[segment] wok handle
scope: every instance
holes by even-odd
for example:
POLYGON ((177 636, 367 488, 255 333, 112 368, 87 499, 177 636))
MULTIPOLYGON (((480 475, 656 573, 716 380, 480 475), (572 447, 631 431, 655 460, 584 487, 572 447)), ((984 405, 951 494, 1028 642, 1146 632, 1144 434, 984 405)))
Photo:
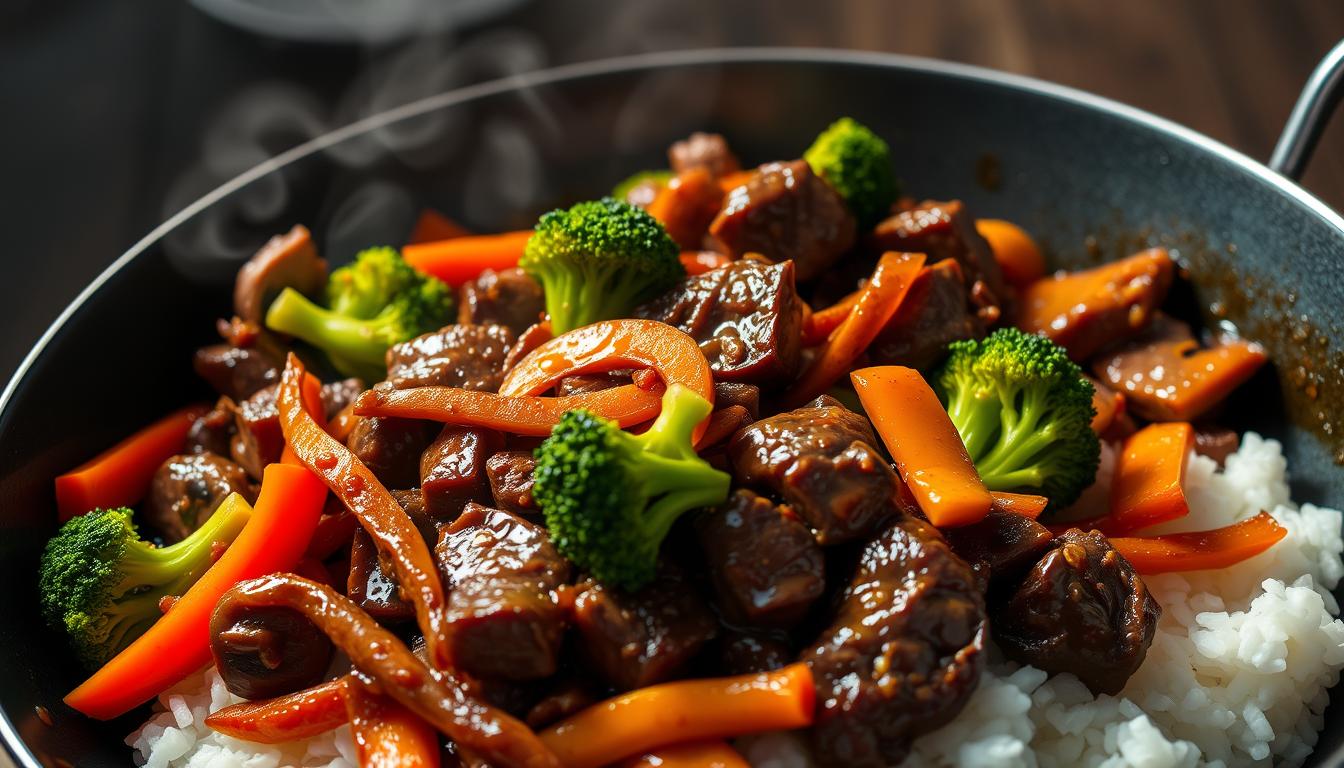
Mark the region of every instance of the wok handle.
POLYGON ((1334 111, 1344 96, 1344 41, 1340 41, 1316 67, 1302 90, 1274 149, 1268 164, 1271 169, 1295 181, 1300 179, 1323 131, 1334 111))

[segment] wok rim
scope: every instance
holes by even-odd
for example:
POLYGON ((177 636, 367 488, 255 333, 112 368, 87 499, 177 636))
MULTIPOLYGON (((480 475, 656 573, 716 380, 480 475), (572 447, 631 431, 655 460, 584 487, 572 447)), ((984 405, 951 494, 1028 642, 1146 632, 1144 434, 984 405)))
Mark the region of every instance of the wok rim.
MULTIPOLYGON (((1016 92, 1046 97, 1146 127, 1232 164, 1313 213, 1344 242, 1344 218, 1302 186, 1247 155, 1197 131, 1147 111, 1079 89, 1031 77, 960 63, 894 53, 806 47, 742 47, 738 48, 706 48, 645 53, 557 66, 476 84, 429 96, 355 121, 286 150, 227 181, 172 215, 123 252, 76 296, 50 324, 12 374, 0 396, 0 425, 8 415, 10 404, 31 369, 74 315, 120 270, 184 222, 257 179, 339 143, 396 122, 478 99, 571 80, 644 70, 660 70, 720 64, 835 64, 907 71, 971 81, 1016 92)), ((0 709, 0 737, 8 757, 23 768, 43 768, 4 710, 0 709)))

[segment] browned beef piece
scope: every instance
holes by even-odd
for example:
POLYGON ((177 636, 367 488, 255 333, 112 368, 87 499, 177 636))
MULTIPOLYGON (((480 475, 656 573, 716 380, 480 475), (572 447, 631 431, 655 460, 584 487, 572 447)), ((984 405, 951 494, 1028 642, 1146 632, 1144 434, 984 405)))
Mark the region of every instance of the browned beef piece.
POLYGON ((1019 514, 992 509, 985 518, 973 524, 945 529, 943 533, 953 551, 980 574, 992 593, 997 595, 1004 588, 1012 589, 1021 582, 1022 577, 1050 547, 1053 537, 1049 530, 1036 521, 1019 514))
POLYGON ((242 348, 224 344, 213 344, 197 350, 193 359, 193 369, 221 395, 239 401, 247 398, 264 387, 278 382, 282 362, 258 347, 242 348))
POLYGON ((894 251, 927 253, 929 264, 950 258, 955 260, 960 266, 973 302, 978 307, 981 320, 988 326, 998 320, 1010 295, 1001 270, 984 238, 975 229, 974 220, 960 201, 925 201, 914 207, 900 212, 878 224, 869 240, 869 247, 877 252, 894 251))
POLYGON ((740 382, 778 388, 793 380, 800 362, 800 339, 803 308, 796 294, 791 262, 769 265, 754 259, 744 259, 701 275, 691 276, 659 297, 636 308, 635 316, 662 321, 678 328, 695 338, 709 361, 716 381, 740 382))
POLYGON ((952 552, 936 530, 916 518, 904 518, 884 530, 863 548, 857 572, 845 592, 834 622, 802 657, 812 668, 817 690, 816 719, 811 733, 816 755, 824 765, 875 768, 900 764, 907 755, 911 740, 952 720, 962 709, 978 683, 985 663, 984 646, 987 620, 981 593, 972 569, 952 552))
POLYGON ((760 417, 760 388, 756 385, 737 382, 715 382, 714 387, 715 400, 714 405, 715 409, 719 410, 735 405, 739 405, 746 409, 753 420, 760 417))
POLYGON ((229 691, 244 698, 256 700, 280 696, 310 687, 322 680, 332 657, 333 644, 330 639, 300 612, 284 607, 257 607, 244 605, 241 601, 224 599, 218 602, 211 616, 209 631, 212 655, 217 668, 229 691))
POLYGON ((673 172, 678 174, 696 168, 704 168, 714 177, 718 177, 741 170, 739 160, 733 153, 722 135, 700 132, 696 132, 684 140, 678 141, 671 145, 668 151, 669 165, 673 172))
POLYGON ((491 496, 485 467, 488 458, 503 447, 503 436, 493 430, 446 425, 419 458, 419 478, 426 508, 432 516, 443 518, 452 517, 469 501, 486 502, 491 496))
MULTIPOLYGON (((279 460, 285 444, 279 421, 279 413, 276 401, 278 385, 273 384, 262 388, 238 404, 220 403, 225 407, 231 407, 235 427, 229 450, 230 457, 241 466, 255 479, 260 480, 265 466, 279 460)), ((329 418, 350 403, 363 388, 359 379, 347 379, 342 381, 324 384, 321 391, 325 414, 329 418)))
POLYGON ((576 713, 592 704, 596 703, 600 698, 588 681, 577 677, 559 679, 542 698, 530 707, 524 719, 528 726, 539 731, 576 713))
POLYGON ((723 674, 734 675, 769 671, 785 666, 793 660, 793 654, 785 638, 771 633, 727 628, 719 640, 719 664, 723 674))
POLYGON ((808 527, 801 522, 788 507, 778 506, 748 490, 739 489, 723 504, 699 517, 696 522, 700 541, 714 583, 720 609, 727 620, 736 624, 766 627, 789 627, 798 621, 824 591, 824 565, 822 552, 808 527))
POLYGON ((1238 450, 1240 441, 1238 434, 1234 431, 1220 426, 1209 424, 1195 424, 1194 452, 1212 459, 1221 467, 1225 466, 1226 459, 1238 450))
POLYGON ((486 269, 476 279, 463 284, 458 290, 458 323, 464 325, 501 325, 510 329, 516 336, 538 321, 545 310, 543 292, 540 284, 518 268, 497 271, 486 269))
POLYGON ((899 478, 873 446, 878 443, 868 420, 829 397, 822 397, 805 407, 759 420, 737 432, 727 447, 736 483, 781 500, 812 528, 819 543, 827 546, 870 536, 898 511, 899 478))
MULTIPOLYGON (((414 606, 402 597, 391 565, 383 561, 372 538, 360 527, 355 532, 351 543, 349 572, 347 579, 347 595, 373 617, 384 623, 406 622, 414 619, 414 606)), ((393 495, 427 543, 431 546, 438 540, 440 523, 426 513, 420 490, 392 490, 393 495)))
POLYGON ((390 489, 406 489, 415 487, 419 484, 421 455, 434 438, 434 425, 421 420, 392 417, 360 417, 347 439, 347 446, 374 474, 383 485, 390 489))
POLYGON ((165 461, 155 472, 146 503, 147 516, 168 543, 180 541, 193 532, 212 515, 221 502, 231 493, 238 492, 250 502, 255 501, 256 491, 243 468, 228 459, 212 453, 194 453, 174 456, 165 461))
POLYGON ((751 253, 759 253, 777 262, 793 260, 800 283, 819 277, 842 254, 855 243, 856 223, 839 194, 826 182, 813 174, 805 160, 761 165, 748 183, 730 192, 719 214, 710 225, 709 232, 728 254, 738 257, 751 253))
POLYGON ((486 472, 495 506, 506 511, 528 518, 534 519, 540 516, 540 511, 532 496, 534 482, 533 473, 536 464, 530 451, 510 451, 495 453, 486 461, 486 472))
POLYGON ((1152 641, 1162 610, 1131 565, 1100 532, 1071 529, 1057 538, 1052 549, 1029 571, 1021 585, 994 613, 994 639, 1009 658, 1054 673, 1073 673, 1096 694, 1117 694, 1141 664, 1152 641))
POLYGON ((322 385, 321 393, 326 419, 331 420, 341 411, 352 403, 364 389, 364 383, 359 378, 348 378, 339 381, 326 383, 322 385))
POLYGON ((317 297, 327 285, 327 264, 318 255, 307 228, 296 224, 287 234, 274 236, 255 253, 239 270, 236 277, 234 295, 234 313, 242 319, 259 326, 272 299, 284 288, 291 287, 310 297, 317 297))
POLYGON ((868 349, 868 355, 874 364, 907 366, 925 371, 941 361, 945 354, 947 344, 956 341, 983 337, 984 326, 971 304, 961 268, 955 260, 945 259, 922 270, 911 286, 898 309, 868 349))
POLYGON ((230 443, 235 428, 233 415, 234 403, 226 398, 205 414, 197 418, 189 430, 185 449, 187 453, 211 453, 225 457, 230 456, 230 443))
POLYGON ((582 374, 564 377, 556 385, 556 396, 562 396, 590 393, 612 388, 631 382, 628 374, 612 372, 614 373, 590 374, 582 374))
POLYGON ((582 639, 580 647, 594 669, 610 684, 620 690, 629 690, 672 679, 717 633, 717 622, 709 607, 679 570, 664 564, 653 582, 634 593, 613 589, 591 579, 581 580, 577 586, 578 594, 574 604, 573 619, 582 639))
POLYGON ((435 550, 449 591, 447 610, 454 663, 474 676, 520 680, 543 678, 555 673, 565 626, 565 610, 558 602, 556 590, 570 579, 570 564, 556 551, 544 529, 508 513, 468 503, 460 516, 443 530, 435 550))
POLYGON ((502 381, 504 360, 515 339, 513 331, 502 325, 458 325, 449 325, 442 329, 393 346, 387 352, 388 380, 394 387, 444 386, 495 392, 502 381))

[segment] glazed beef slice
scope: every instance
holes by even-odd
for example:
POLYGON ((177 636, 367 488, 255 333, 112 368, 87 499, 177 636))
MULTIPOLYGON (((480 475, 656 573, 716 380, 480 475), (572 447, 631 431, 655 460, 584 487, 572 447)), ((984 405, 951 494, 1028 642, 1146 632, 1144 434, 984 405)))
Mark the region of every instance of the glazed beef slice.
POLYGON ((441 386, 493 392, 497 390, 503 378, 503 363, 515 339, 515 333, 503 325, 470 325, 456 324, 393 346, 387 352, 388 380, 396 389, 426 386, 441 386))

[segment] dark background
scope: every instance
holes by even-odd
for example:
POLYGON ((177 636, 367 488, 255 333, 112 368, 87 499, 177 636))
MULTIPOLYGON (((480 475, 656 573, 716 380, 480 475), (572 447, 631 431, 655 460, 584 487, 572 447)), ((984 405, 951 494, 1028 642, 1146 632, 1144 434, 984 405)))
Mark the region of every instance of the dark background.
MULTIPOLYGON (((265 37, 221 23, 182 0, 72 1, 12 0, 0 4, 0 147, 0 179, 4 180, 4 276, 0 281, 0 306, 8 307, 6 333, 0 336, 0 375, 7 376, 52 318, 102 268, 174 210, 268 155, 360 116, 459 85, 550 65, 653 50, 730 45, 774 45, 861 48, 950 59, 1044 78, 1110 97, 1176 120, 1260 159, 1266 158, 1300 88, 1317 60, 1344 35, 1344 3, 1333 0, 1163 0, 1019 2, 992 0, 927 0, 919 2, 780 0, 737 2, 662 0, 523 2, 492 19, 453 24, 391 41, 369 41, 366 27, 349 30, 357 42, 315 43, 265 37)), ((1303 183, 1335 207, 1344 207, 1344 121, 1335 121, 1303 183)))

